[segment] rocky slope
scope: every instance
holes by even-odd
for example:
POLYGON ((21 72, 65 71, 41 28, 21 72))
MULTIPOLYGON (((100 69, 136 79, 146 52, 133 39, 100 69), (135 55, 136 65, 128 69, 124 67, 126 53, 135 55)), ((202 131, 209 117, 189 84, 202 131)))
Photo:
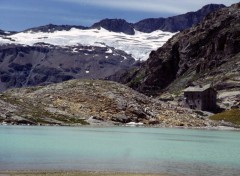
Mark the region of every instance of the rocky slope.
POLYGON ((162 47, 150 54, 150 57, 147 61, 140 69, 136 69, 126 73, 122 77, 118 78, 120 82, 125 83, 139 91, 148 94, 152 94, 159 93, 164 90, 176 94, 180 94, 182 89, 190 85, 194 85, 212 83, 216 89, 220 92, 220 98, 222 93, 231 93, 226 95, 231 101, 234 104, 239 102, 240 77, 239 73, 240 69, 240 19, 240 3, 232 5, 231 7, 221 9, 207 16, 203 22, 191 28, 177 34, 172 38, 162 47))
POLYGON ((134 58, 122 51, 110 47, 82 46, 83 45, 64 47, 64 48, 43 43, 38 43, 33 46, 27 46, 11 44, 12 45, 5 45, 0 47, 0 91, 15 87, 23 87, 37 85, 44 85, 46 84, 60 82, 76 78, 86 78, 103 79, 120 70, 127 70, 133 67, 137 64, 134 58))
POLYGON ((173 107, 139 93, 123 85, 114 82, 95 80, 71 80, 66 82, 56 84, 52 84, 44 87, 33 87, 9 90, 1 94, 0 95, 0 123, 18 124, 45 125, 51 124, 54 125, 79 125, 83 124, 102 125, 122 125, 131 122, 139 123, 140 122, 146 125, 171 126, 200 127, 213 126, 218 125, 195 113, 185 109, 173 107))

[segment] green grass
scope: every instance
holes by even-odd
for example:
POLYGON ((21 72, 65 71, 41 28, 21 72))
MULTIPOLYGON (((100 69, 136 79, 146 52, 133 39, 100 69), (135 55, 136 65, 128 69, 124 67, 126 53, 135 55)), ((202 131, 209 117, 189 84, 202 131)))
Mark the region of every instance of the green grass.
POLYGON ((139 75, 133 79, 130 83, 131 85, 136 86, 141 83, 142 80, 144 79, 145 75, 144 73, 140 73, 140 75, 139 75))
POLYGON ((237 125, 240 125, 240 109, 233 109, 231 110, 225 111, 221 113, 217 114, 214 115, 209 118, 212 120, 216 120, 220 121, 223 120, 227 122, 230 122, 237 125))
MULTIPOLYGON (((70 117, 62 115, 54 114, 49 113, 49 112, 42 109, 38 109, 38 111, 36 111, 36 109, 31 111, 33 112, 35 111, 35 113, 31 115, 35 118, 29 120, 33 120, 39 123, 45 124, 49 124, 49 121, 44 120, 45 117, 51 118, 52 119, 60 121, 66 124, 74 124, 89 125, 89 123, 82 119, 80 119, 76 117, 77 118, 73 117, 70 117)), ((31 113, 30 111, 29 113, 31 113)))

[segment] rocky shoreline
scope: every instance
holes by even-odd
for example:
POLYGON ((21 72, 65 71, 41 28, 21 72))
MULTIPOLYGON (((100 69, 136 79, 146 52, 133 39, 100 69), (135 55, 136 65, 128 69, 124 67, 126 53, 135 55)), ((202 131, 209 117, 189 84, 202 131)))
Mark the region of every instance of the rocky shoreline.
POLYGON ((196 127, 190 127, 172 126, 164 126, 160 124, 158 125, 147 125, 141 124, 143 125, 134 124, 128 125, 130 124, 124 124, 118 125, 120 124, 114 124, 110 122, 105 123, 101 123, 88 125, 76 125, 66 124, 62 125, 52 124, 36 125, 24 124, 17 124, 19 125, 13 124, 10 123, 10 124, 2 122, 1 124, 0 122, 0 126, 40 126, 38 127, 43 126, 62 127, 75 127, 79 128, 83 127, 102 128, 116 127, 137 128, 167 128, 184 129, 203 130, 208 130, 227 131, 240 131, 240 128, 237 126, 222 126, 224 125, 214 126, 196 127))
POLYGON ((38 176, 114 176, 112 175, 117 176, 171 176, 168 174, 163 173, 158 174, 154 174, 148 173, 150 174, 142 173, 128 173, 110 172, 95 172, 77 171, 3 171, 1 172, 0 170, 0 176, 38 176))

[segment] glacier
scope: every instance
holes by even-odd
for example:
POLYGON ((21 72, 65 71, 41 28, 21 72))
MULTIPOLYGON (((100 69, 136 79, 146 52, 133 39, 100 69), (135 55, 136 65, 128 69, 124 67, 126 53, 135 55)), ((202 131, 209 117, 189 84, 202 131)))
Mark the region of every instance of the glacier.
MULTIPOLYGON (((135 35, 129 35, 122 33, 118 33, 109 31, 103 28, 95 29, 80 29, 72 28, 68 31, 64 30, 63 31, 45 32, 35 32, 31 31, 21 32, 11 35, 5 36, 0 36, 0 45, 9 44, 16 44, 33 46, 39 43, 44 43, 61 47, 75 46, 79 45, 104 47, 109 46, 123 51, 130 55, 137 60, 143 61, 147 59, 151 51, 155 50, 163 45, 170 38, 177 33, 165 32, 158 30, 151 33, 146 33, 140 32, 135 30, 135 35)), ((77 52, 74 49, 73 52, 77 52)))

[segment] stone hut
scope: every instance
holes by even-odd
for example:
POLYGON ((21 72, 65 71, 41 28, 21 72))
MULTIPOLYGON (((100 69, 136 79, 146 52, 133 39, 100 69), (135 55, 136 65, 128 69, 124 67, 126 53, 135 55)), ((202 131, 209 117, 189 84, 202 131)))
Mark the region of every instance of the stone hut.
POLYGON ((193 87, 189 87, 184 90, 184 106, 188 108, 193 109, 205 111, 212 111, 216 110, 216 106, 217 92, 212 88, 210 84, 209 85, 193 87))

